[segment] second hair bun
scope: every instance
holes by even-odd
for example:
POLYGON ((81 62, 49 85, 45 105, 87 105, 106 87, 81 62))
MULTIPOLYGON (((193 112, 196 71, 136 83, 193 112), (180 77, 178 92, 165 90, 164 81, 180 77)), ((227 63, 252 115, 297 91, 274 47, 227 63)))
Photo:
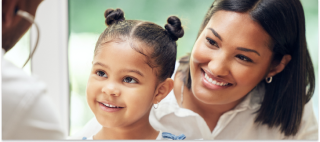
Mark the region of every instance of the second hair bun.
POLYGON ((175 16, 170 16, 167 20, 168 23, 165 26, 165 28, 171 36, 174 41, 175 39, 175 41, 179 39, 177 38, 181 38, 184 35, 184 31, 181 25, 181 22, 179 18, 175 16))
POLYGON ((124 12, 120 9, 115 9, 117 10, 111 9, 107 9, 104 14, 105 18, 106 18, 105 22, 107 26, 109 26, 116 22, 120 21, 125 20, 124 16, 124 12))

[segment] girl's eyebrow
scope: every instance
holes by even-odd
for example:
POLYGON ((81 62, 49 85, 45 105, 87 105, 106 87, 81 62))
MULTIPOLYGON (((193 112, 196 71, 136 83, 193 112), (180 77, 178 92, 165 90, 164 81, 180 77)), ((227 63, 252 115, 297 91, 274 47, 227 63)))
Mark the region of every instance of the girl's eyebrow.
POLYGON ((220 35, 212 28, 208 28, 214 35, 222 41, 222 39, 220 35))
MULTIPOLYGON (((124 69, 119 72, 132 72, 137 74, 143 77, 145 76, 139 71, 134 69, 124 69)), ((103 67, 106 68, 110 69, 108 66, 100 62, 96 62, 92 65, 98 65, 103 67)))
POLYGON ((124 69, 119 72, 132 72, 137 74, 143 77, 145 76, 140 72, 140 71, 132 69, 124 69))
POLYGON ((98 65, 102 66, 106 68, 110 68, 108 66, 100 62, 96 62, 92 65, 98 65))

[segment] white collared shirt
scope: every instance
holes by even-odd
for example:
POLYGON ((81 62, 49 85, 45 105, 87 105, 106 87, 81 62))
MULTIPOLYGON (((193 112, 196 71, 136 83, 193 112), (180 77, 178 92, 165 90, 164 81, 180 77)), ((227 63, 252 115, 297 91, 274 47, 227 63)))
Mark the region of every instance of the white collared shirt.
POLYGON ((45 94, 46 90, 46 86, 43 82, 36 78, 28 75, 21 69, 15 66, 3 58, 5 52, 2 48, 1 75, 2 73, 2 140, 15 140, 19 139, 26 140, 36 140, 43 139, 41 140, 65 139, 65 135, 63 132, 59 117, 57 116, 59 115, 57 111, 49 97, 45 94))
POLYGON ((244 100, 233 109, 225 113, 220 117, 216 126, 212 132, 210 130, 203 118, 193 111, 179 107, 172 91, 165 99, 161 101, 159 107, 156 109, 152 108, 150 115, 150 124, 156 129, 160 129, 163 131, 168 131, 176 135, 182 133, 186 135, 186 140, 199 139, 203 138, 205 140, 230 140, 235 139, 242 140, 240 139, 257 140, 264 140, 299 139, 309 139, 318 140, 318 123, 314 114, 311 100, 306 104, 303 113, 300 129, 296 135, 287 137, 282 133, 280 132, 278 127, 269 128, 268 126, 254 123, 257 113, 255 113, 260 107, 259 103, 262 99, 261 95, 264 93, 264 87, 260 87, 255 89, 246 96, 244 100))

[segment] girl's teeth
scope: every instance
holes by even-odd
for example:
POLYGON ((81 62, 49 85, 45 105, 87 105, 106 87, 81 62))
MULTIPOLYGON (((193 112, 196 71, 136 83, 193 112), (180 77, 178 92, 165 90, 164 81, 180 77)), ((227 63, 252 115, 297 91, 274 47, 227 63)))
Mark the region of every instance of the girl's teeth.
POLYGON ((110 107, 117 108, 117 106, 115 106, 103 103, 103 105, 108 106, 106 107, 110 107))
POLYGON ((214 80, 211 78, 205 73, 205 77, 210 83, 220 86, 224 86, 228 85, 228 83, 218 82, 215 80, 214 80))

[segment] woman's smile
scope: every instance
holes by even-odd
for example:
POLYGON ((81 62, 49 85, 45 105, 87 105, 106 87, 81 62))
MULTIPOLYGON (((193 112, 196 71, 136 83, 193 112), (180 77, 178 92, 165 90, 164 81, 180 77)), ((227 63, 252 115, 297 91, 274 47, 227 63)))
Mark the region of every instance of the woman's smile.
POLYGON ((204 86, 208 88, 209 89, 213 90, 224 89, 232 86, 233 84, 228 82, 223 79, 215 77, 213 75, 207 71, 203 69, 201 69, 202 82, 204 86))
POLYGON ((197 40, 192 51, 190 61, 190 74, 193 79, 191 89, 193 93, 198 100, 207 104, 233 104, 242 98, 256 86, 264 77, 269 66, 272 53, 267 44, 270 39, 269 35, 264 30, 258 23, 252 20, 248 14, 238 13, 223 11, 218 11, 212 17, 197 40), (243 25, 243 21, 248 24, 243 25))

